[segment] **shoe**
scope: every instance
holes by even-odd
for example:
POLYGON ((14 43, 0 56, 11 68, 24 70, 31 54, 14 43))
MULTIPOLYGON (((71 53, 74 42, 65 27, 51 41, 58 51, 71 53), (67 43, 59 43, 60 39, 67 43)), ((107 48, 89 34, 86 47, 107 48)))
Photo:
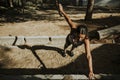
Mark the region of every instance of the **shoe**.
POLYGON ((74 56, 73 52, 69 51, 67 51, 68 55, 72 57, 74 56))
POLYGON ((72 52, 71 51, 69 55, 72 57, 74 56, 74 53, 72 52))
POLYGON ((65 51, 63 51, 65 50, 61 51, 62 56, 65 57, 66 55, 65 51))

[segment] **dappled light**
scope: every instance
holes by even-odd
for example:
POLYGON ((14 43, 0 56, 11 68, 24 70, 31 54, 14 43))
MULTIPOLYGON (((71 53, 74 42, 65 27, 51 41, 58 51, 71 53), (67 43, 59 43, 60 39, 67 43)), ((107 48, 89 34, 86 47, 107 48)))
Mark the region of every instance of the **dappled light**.
POLYGON ((78 79, 87 79, 91 78, 98 79, 105 79, 103 80, 111 79, 116 80, 120 78, 120 0, 0 0, 0 80, 33 80, 52 79, 50 80, 57 79, 65 80, 78 79))
MULTIPOLYGON (((9 63, 5 63, 3 62, 6 66, 7 67, 9 65, 9 68, 13 68, 13 69, 9 70, 12 71, 10 74, 16 74, 17 74, 16 72, 14 73, 14 72, 14 70, 22 71, 24 72, 18 73, 19 74, 37 74, 41 73, 50 74, 82 74, 85 73, 86 75, 88 70, 86 56, 84 53, 82 53, 75 51, 76 55, 70 59, 70 57, 67 57, 65 58, 61 56, 63 55, 58 55, 63 53, 59 52, 63 50, 61 49, 56 47, 48 46, 43 46, 45 47, 39 46, 31 46, 33 47, 25 46, 21 46, 23 45, 19 46, 18 47, 20 48, 13 48, 12 55, 10 50, 9 53, 3 53, 4 55, 8 55, 8 57, 13 56, 14 60, 9 64, 9 63), (25 56, 29 55, 27 54, 25 49, 31 50, 31 51, 30 55, 32 56, 33 55, 35 56, 26 59, 25 56), (21 60, 25 60, 22 64, 18 64, 22 62, 19 62, 18 55, 21 60), (37 59, 39 61, 36 61, 40 64, 36 64, 32 65, 37 59), (31 70, 31 68, 28 68, 28 64, 33 66, 31 70), (56 60, 55 64, 52 63, 54 59, 56 60), (57 60, 58 56, 60 56, 61 59, 57 60), (43 53, 47 51, 46 50, 50 52, 48 53, 43 53), (17 64, 13 65, 11 64, 15 63, 16 63, 17 60, 17 64), (35 70, 39 70, 34 72, 30 72, 35 70), (24 66, 23 68, 19 67, 23 65, 24 66), (40 65, 42 66, 37 68, 38 65, 40 65), (56 65, 58 65, 60 66, 55 68, 56 65), (27 70, 30 70, 29 73, 27 73, 27 70), (21 52, 25 52, 25 54, 23 53, 21 52), (47 62, 49 59, 49 63, 47 62), (52 54, 51 52, 52 49, 52 54), (19 55, 18 53, 19 50, 19 55), (48 59, 43 59, 46 58, 48 59), (45 66, 46 64, 46 68, 45 66), (36 65, 36 69, 35 67, 36 65), (13 67, 15 67, 15 69, 14 68, 13 67), (53 57, 55 58, 52 58, 53 57), (51 59, 53 60, 50 60, 51 59), (59 61, 60 60, 62 61, 59 61), (62 65, 59 65, 60 64, 62 65), (22 69, 19 69, 20 68, 22 69)), ((93 61, 94 71, 96 74, 99 73, 108 74, 106 73, 113 74, 119 74, 119 50, 120 46, 119 45, 111 44, 107 44, 96 47, 92 47, 92 51, 93 61), (109 50, 113 49, 112 50, 112 51, 109 50), (113 52, 114 50, 114 54, 113 52)), ((9 74, 8 72, 7 69, 3 72, 0 72, 1 73, 9 74)), ((3 57, 3 61, 4 60, 7 58, 3 57)), ((3 69, 5 67, 4 65, 3 69)), ((79 50, 78 48, 77 50, 79 50)), ((2 61, 1 63, 2 64, 2 61)))

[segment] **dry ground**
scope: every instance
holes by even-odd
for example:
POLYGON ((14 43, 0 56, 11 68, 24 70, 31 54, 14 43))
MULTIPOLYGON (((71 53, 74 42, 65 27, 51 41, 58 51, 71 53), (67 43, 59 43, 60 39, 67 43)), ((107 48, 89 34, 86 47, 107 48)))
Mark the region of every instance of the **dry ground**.
MULTIPOLYGON (((30 74, 49 73, 55 73, 57 74, 62 73, 71 74, 73 73, 78 74, 84 73, 84 74, 88 73, 87 62, 84 54, 84 51, 78 51, 81 49, 76 50, 76 53, 74 57, 70 57, 70 56, 63 57, 57 52, 58 48, 50 46, 48 50, 45 49, 49 47, 47 45, 44 50, 39 49, 34 51, 34 50, 29 49, 25 48, 26 49, 20 47, 13 49, 8 48, 1 46, 0 51, 0 64, 1 72, 3 71, 4 73, 11 74, 30 74), (46 67, 47 69, 44 68, 46 67), (8 69, 3 69, 6 68, 8 69)), ((44 11, 37 11, 33 14, 25 14, 23 20, 23 14, 22 17, 14 16, 9 17, 11 16, 6 17, 4 14, 0 19, 1 23, 0 24, 0 36, 49 36, 53 36, 66 35, 68 34, 70 30, 67 23, 65 21, 63 17, 59 17, 59 16, 55 10, 48 10, 44 11)), ((120 65, 119 58, 120 52, 120 45, 108 44, 106 44, 92 50, 93 61, 94 71, 96 73, 119 74, 120 72, 120 65)), ((114 26, 120 24, 120 14, 118 13, 94 13, 93 16, 93 21, 87 23, 89 31, 97 30, 100 29, 105 28, 105 26, 109 27, 114 26)), ((80 14, 70 11, 68 12, 72 20, 77 23, 83 23, 85 22, 81 20, 84 19, 85 14, 82 13, 80 14)), ((64 47, 63 46, 59 46, 60 50, 64 47)))
MULTIPOLYGON (((37 11, 31 11, 31 14, 30 11, 26 11, 23 16, 23 14, 15 13, 15 12, 13 13, 9 11, 4 11, 5 13, 5 15, 2 15, 0 19, 0 36, 10 36, 8 35, 17 36, 21 36, 19 35, 26 36, 40 36, 47 35, 45 36, 62 35, 66 35, 68 34, 70 30, 67 23, 66 22, 63 17, 59 17, 58 12, 55 10, 39 10, 41 11, 35 10, 37 11), (23 18, 24 16, 24 20, 23 18)), ((118 13, 103 13, 105 12, 97 13, 95 12, 93 15, 93 21, 87 22, 86 24, 88 25, 89 31, 101 29, 102 28, 114 26, 119 24, 120 22, 119 17, 120 19, 120 14, 118 13)), ((83 12, 79 11, 66 11, 73 21, 78 24, 82 23, 86 23, 82 21, 84 18, 85 14, 83 12)))
MULTIPOLYGON (((46 36, 52 36, 67 35, 70 31, 70 29, 64 18, 59 16, 57 11, 55 10, 26 10, 24 14, 17 12, 16 13, 14 9, 12 13, 11 10, 6 11, 2 10, 2 14, 0 20, 0 36, 46 36)), ((77 24, 78 24, 84 23, 88 25, 89 32, 90 31, 98 30, 110 27, 117 25, 119 25, 120 21, 120 19, 119 21, 120 16, 119 12, 105 12, 98 9, 96 13, 96 10, 93 15, 93 20, 89 22, 84 22, 83 20, 85 16, 85 12, 84 11, 74 10, 75 9, 67 10, 66 8, 66 11, 72 20, 77 24)), ((92 43, 101 43, 99 42, 106 43, 110 43, 113 41, 111 40, 103 40, 99 41, 93 40, 92 43)))
MULTIPOLYGON (((64 58, 61 54, 63 53, 61 51, 63 47, 62 45, 58 45, 57 47, 53 46, 49 46, 35 45, 30 48, 28 46, 22 45, 21 46, 13 47, 12 48, 8 47, 1 46, 0 51, 0 65, 1 71, 0 73, 9 74, 38 74, 42 73, 49 74, 88 74, 88 69, 87 62, 83 46, 81 46, 75 49, 74 52, 75 55, 72 58, 69 54, 65 57, 64 58)), ((104 74, 120 74, 120 52, 120 45, 112 44, 106 44, 102 45, 98 44, 99 45, 91 45, 91 54, 92 52, 94 70, 95 74, 103 73, 104 74)))

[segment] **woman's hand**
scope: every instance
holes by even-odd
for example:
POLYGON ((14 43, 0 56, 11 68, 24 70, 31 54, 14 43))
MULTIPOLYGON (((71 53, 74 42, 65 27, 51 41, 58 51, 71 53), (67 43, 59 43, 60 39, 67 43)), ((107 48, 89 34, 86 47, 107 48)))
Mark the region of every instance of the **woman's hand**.
POLYGON ((62 13, 64 11, 62 5, 60 4, 58 4, 59 8, 59 9, 62 13))
POLYGON ((90 72, 89 75, 89 79, 94 79, 95 77, 93 72, 90 72))

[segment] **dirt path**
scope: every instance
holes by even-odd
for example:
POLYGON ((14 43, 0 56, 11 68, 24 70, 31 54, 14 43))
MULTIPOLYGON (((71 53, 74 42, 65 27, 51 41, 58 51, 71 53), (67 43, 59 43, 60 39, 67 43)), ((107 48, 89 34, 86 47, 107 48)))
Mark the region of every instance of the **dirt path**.
POLYGON ((59 23, 57 22, 55 23, 47 21, 27 21, 29 22, 15 23, 8 23, 3 25, 5 26, 1 26, 0 29, 0 35, 3 36, 7 36, 9 35, 16 36, 14 35, 19 36, 40 36, 47 35, 45 36, 60 35, 65 35, 69 32, 69 28, 65 29, 64 30, 63 26, 67 27, 67 24, 66 26, 64 21, 60 21, 59 23), (63 27, 60 27, 61 26, 63 27))
MULTIPOLYGON (((57 35, 67 35, 69 33, 69 29, 68 25, 65 21, 63 17, 59 17, 59 16, 56 10, 44 10, 46 11, 42 10, 44 11, 37 11, 34 13, 28 14, 26 13, 24 17, 26 18, 24 19, 28 21, 23 22, 19 22, 19 18, 20 20, 21 18, 22 17, 18 18, 20 17, 16 15, 11 17, 9 16, 10 18, 0 18, 1 23, 0 24, 0 36, 6 36, 10 35, 14 36, 18 36, 22 35, 23 36, 39 36, 37 35, 41 36, 45 35, 49 36, 54 35, 52 36, 57 35), (5 22, 6 19, 9 21, 12 20, 16 21, 14 22, 5 22), (18 22, 16 22, 17 20, 18 22)), ((119 19, 120 15, 119 13, 94 13, 93 16, 93 22, 89 23, 87 23, 88 25, 89 31, 96 30, 100 28, 100 27, 104 27, 106 24, 108 27, 111 26, 116 25, 119 23, 119 19), (111 25, 111 22, 113 22, 113 24, 111 25), (114 18, 114 17, 118 17, 119 18, 114 18), (113 20, 116 20, 114 23, 113 20)), ((70 16, 73 21, 77 23, 83 23, 79 20, 84 19, 85 14, 80 14, 69 11, 66 12, 69 13, 70 16)))

